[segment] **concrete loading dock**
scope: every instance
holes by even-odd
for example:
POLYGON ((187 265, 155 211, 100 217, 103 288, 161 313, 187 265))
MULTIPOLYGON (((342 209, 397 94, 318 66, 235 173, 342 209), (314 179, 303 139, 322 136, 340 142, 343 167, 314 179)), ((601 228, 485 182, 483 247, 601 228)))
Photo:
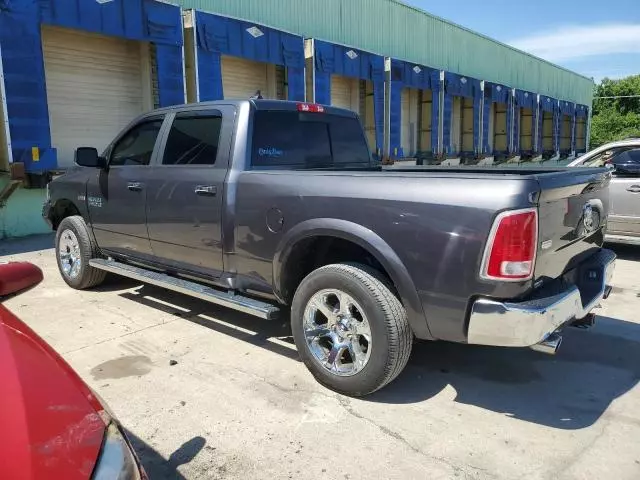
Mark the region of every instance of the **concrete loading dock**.
POLYGON ((576 154, 580 154, 585 153, 587 149, 588 128, 589 108, 583 105, 576 105, 576 116, 575 139, 575 148, 576 154))
POLYGON ((538 139, 536 133, 538 129, 537 114, 538 116, 538 96, 532 92, 517 89, 515 90, 514 115, 513 148, 517 156, 524 160, 529 160, 535 156, 538 148, 538 139))
POLYGON ((480 124, 482 116, 481 103, 483 94, 480 80, 467 77, 448 72, 444 73, 443 120, 443 136, 444 153, 448 159, 447 164, 459 164, 465 161, 473 161, 480 153, 480 124))
POLYGON ((246 98, 259 94, 266 99, 294 100, 305 101, 304 52, 304 43, 302 37, 283 32, 257 24, 201 12, 188 11, 185 17, 185 37, 193 39, 188 43, 194 45, 194 55, 186 55, 187 65, 187 82, 190 101, 199 101, 246 98))
POLYGON ((559 149, 559 115, 558 100, 547 96, 540 95, 538 105, 538 130, 539 140, 537 153, 545 160, 551 159, 558 155, 559 149))
POLYGON ((487 158, 484 163, 501 162, 508 158, 512 150, 513 109, 514 101, 512 89, 504 85, 488 82, 484 82, 483 134, 483 153, 487 158))
POLYGON ((419 163, 436 156, 439 150, 439 123, 441 82, 440 81, 440 71, 425 66, 412 64, 408 62, 392 59, 390 63, 390 116, 389 120, 391 157, 397 159, 417 158, 419 163))
POLYGON ((97 2, 49 0, 42 2, 11 2, 0 14, 0 35, 5 113, 8 125, 4 135, 10 163, 22 163, 26 172, 36 175, 73 165, 73 152, 80 138, 99 149, 135 116, 145 110, 184 101, 182 31, 180 7, 155 1, 139 0, 112 3, 105 8, 97 2))
POLYGON ((575 135, 576 107, 574 103, 562 101, 559 104, 559 150, 560 158, 567 158, 573 154, 575 150, 575 135))
MULTIPOLYGON (((265 98, 332 102, 361 113, 371 148, 379 157, 406 158, 408 154, 422 159, 450 157, 445 162, 490 162, 487 119, 476 113, 484 93, 453 95, 447 105, 447 121, 443 117, 444 92, 440 89, 445 71, 450 91, 452 77, 487 81, 576 104, 575 151, 586 151, 593 84, 588 79, 393 0, 366 0, 362 3, 273 0, 267 9, 263 0, 173 0, 177 5, 155 0, 42 0, 9 2, 0 12, 0 238, 47 231, 39 215, 50 176, 71 166, 74 147, 91 142, 100 150, 112 135, 142 110, 190 101, 260 95, 265 98), (390 85, 385 83, 384 62, 401 59, 413 68, 435 71, 431 89, 407 84, 393 99, 395 125, 391 125, 390 85), (315 44, 340 47, 342 52, 315 64, 315 44), (198 32, 195 11, 202 15, 203 28, 198 32), (310 44, 305 55, 300 45, 303 38, 310 44), (322 83, 323 96, 316 99, 316 88, 322 83), (448 47, 464 44, 464 50, 448 47)), ((512 147, 518 135, 511 131, 512 147)))

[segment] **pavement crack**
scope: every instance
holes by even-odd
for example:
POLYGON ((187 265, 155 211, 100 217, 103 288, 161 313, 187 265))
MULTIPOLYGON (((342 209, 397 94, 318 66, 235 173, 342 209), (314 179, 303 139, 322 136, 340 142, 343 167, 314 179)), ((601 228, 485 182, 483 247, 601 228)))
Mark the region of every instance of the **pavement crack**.
POLYGON ((366 417, 355 411, 348 398, 339 395, 335 397, 339 403, 348 414, 369 424, 377 428, 386 436, 394 439, 400 442, 415 453, 424 457, 444 464, 453 469, 456 473, 464 476, 463 478, 473 479, 478 478, 478 473, 482 473, 483 477, 498 478, 490 472, 484 469, 467 464, 463 467, 455 464, 444 458, 428 454, 412 444, 404 437, 400 434, 384 426, 377 423, 371 419, 366 417), (465 467, 474 471, 472 472, 468 471, 465 467))
POLYGON ((607 428, 610 423, 606 417, 603 417, 603 425, 601 429, 576 455, 571 458, 566 462, 554 473, 553 478, 559 478, 563 475, 575 465, 579 462, 582 457, 589 452, 604 435, 607 431, 607 428))

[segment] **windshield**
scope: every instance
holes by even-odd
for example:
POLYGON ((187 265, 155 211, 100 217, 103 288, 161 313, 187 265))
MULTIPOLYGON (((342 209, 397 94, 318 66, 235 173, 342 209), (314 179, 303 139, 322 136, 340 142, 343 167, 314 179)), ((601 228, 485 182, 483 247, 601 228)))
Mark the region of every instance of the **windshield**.
POLYGON ((357 118, 319 113, 307 113, 288 111, 261 110, 255 113, 252 149, 252 169, 359 169, 373 167, 373 162, 361 124, 357 118))

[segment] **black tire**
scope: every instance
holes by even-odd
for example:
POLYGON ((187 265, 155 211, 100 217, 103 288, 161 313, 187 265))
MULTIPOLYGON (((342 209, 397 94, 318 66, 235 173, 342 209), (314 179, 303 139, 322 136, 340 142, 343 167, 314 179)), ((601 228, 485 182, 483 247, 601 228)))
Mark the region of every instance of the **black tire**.
POLYGON ((107 272, 94 268, 89 265, 89 260, 99 257, 99 250, 88 230, 87 226, 84 220, 81 216, 71 216, 62 220, 57 230, 56 241, 55 245, 57 264, 62 277, 67 284, 72 288, 80 290, 94 287, 102 283, 106 279, 107 272), (60 249, 61 239, 63 239, 68 231, 72 232, 77 239, 79 247, 79 269, 75 276, 65 273, 62 262, 60 249))
POLYGON ((368 395, 380 389, 395 379, 406 366, 412 349, 413 334, 409 325, 405 309, 390 287, 388 280, 375 270, 361 264, 333 264, 316 269, 302 281, 295 294, 291 309, 291 320, 293 336, 301 358, 318 382, 336 392, 355 397, 368 395), (370 325, 372 342, 372 349, 368 361, 362 370, 350 376, 340 376, 331 372, 316 359, 310 349, 305 337, 303 317, 307 304, 315 294, 326 289, 338 289, 348 294, 362 307, 370 325))

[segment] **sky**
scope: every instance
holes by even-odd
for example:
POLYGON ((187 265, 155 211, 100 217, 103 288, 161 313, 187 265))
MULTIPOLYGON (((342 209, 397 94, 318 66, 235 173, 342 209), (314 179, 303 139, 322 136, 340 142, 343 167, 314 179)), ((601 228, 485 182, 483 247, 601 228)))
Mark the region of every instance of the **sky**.
POLYGON ((453 1, 431 0, 404 0, 406 2, 448 20, 523 50, 599 81, 604 77, 619 78, 634 74, 640 74, 640 0, 463 0, 453 1))

